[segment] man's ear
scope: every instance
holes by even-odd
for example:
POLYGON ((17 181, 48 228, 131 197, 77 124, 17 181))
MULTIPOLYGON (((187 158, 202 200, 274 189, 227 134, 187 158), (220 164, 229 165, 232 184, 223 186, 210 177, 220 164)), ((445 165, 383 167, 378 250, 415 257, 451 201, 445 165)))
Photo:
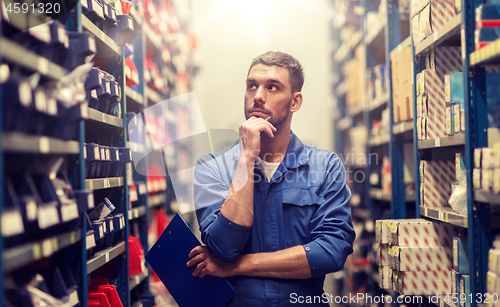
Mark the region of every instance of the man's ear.
POLYGON ((301 107, 303 101, 303 97, 301 92, 297 92, 293 94, 294 97, 292 102, 290 111, 293 113, 297 112, 301 107))

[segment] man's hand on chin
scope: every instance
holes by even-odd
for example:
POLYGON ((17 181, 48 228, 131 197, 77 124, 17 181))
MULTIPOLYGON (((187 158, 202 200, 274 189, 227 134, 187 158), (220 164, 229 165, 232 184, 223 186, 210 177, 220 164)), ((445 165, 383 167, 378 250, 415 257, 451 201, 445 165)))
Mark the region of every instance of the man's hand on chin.
POLYGON ((187 266, 190 267, 196 265, 195 271, 193 272, 193 276, 203 277, 206 275, 210 275, 223 278, 230 277, 237 275, 236 271, 238 260, 232 263, 228 263, 223 261, 219 259, 210 252, 206 246, 197 246, 190 252, 189 256, 190 260, 187 262, 187 266))

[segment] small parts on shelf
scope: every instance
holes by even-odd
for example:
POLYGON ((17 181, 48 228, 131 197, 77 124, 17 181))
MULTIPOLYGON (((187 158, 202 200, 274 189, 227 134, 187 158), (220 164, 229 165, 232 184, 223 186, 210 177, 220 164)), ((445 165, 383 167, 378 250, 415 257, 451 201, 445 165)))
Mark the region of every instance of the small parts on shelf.
POLYGON ((479 148, 475 148, 474 153, 473 185, 474 189, 481 189, 487 191, 491 191, 496 194, 500 193, 500 143, 495 143, 491 147, 479 148))
POLYGON ((125 216, 121 213, 111 215, 115 209, 115 207, 108 198, 104 198, 100 204, 93 211, 89 212, 87 223, 88 230, 87 235, 94 234, 95 246, 87 247, 89 257, 92 257, 97 252, 108 248, 118 243, 119 239, 118 235, 115 233, 125 228, 125 216))
POLYGON ((451 19, 457 15, 457 11, 456 6, 459 9, 455 3, 460 1, 432 0, 427 0, 425 1, 411 1, 411 30, 413 34, 414 45, 421 41, 422 41, 433 33, 437 33, 438 30, 451 21, 451 19))
POLYGON ((475 42, 475 50, 478 50, 488 45, 493 41, 500 37, 500 14, 499 12, 500 4, 480 4, 476 9, 476 19, 475 42))
POLYGON ((113 76, 110 74, 97 68, 93 68, 90 72, 85 83, 85 87, 87 94, 87 99, 89 102, 89 107, 110 115, 117 117, 121 117, 121 107, 120 100, 122 95, 120 86, 113 76))
POLYGON ((130 57, 125 60, 125 67, 126 85, 130 87, 133 87, 139 85, 139 74, 135 64, 132 58, 130 57))
POLYGON ((3 84, 2 98, 4 102, 4 130, 21 132, 36 135, 43 135, 59 139, 69 140, 75 137, 79 120, 84 119, 88 117, 87 104, 76 100, 73 96, 72 101, 63 101, 59 90, 66 91, 71 90, 70 85, 62 86, 58 89, 51 87, 39 86, 37 82, 33 81, 33 77, 27 78, 10 76, 3 84))
POLYGON ((461 52, 459 47, 436 47, 428 56, 425 61, 429 63, 429 69, 424 70, 416 76, 416 89, 417 95, 416 99, 417 135, 418 140, 433 139, 447 136, 446 121, 447 102, 449 107, 450 130, 452 117, 451 108, 451 101, 446 101, 447 95, 451 100, 451 95, 446 94, 447 91, 452 91, 451 86, 454 85, 453 92, 456 93, 460 84, 458 75, 450 72, 460 72, 462 69, 461 52), (450 88, 445 90, 445 83, 447 83, 448 75, 450 75, 450 88), (454 83, 451 85, 451 76, 454 76, 454 83))
POLYGON ((108 4, 104 1, 98 0, 82 0, 82 9, 84 14, 91 21, 96 24, 98 28, 116 42, 119 46, 123 47, 126 42, 126 37, 128 33, 134 31, 134 27, 132 18, 129 14, 132 2, 128 1, 115 2, 114 4, 108 4))
POLYGON ((367 99, 368 105, 372 105, 375 101, 376 102, 378 97, 382 97, 387 91, 386 74, 386 64, 381 64, 369 69, 368 70, 368 80, 367 84, 368 88, 368 94, 367 99))
POLYGON ((41 302, 46 306, 74 306, 79 304, 76 282, 71 269, 66 260, 62 255, 54 256, 47 267, 43 267, 39 264, 33 268, 25 269, 9 277, 10 283, 6 283, 6 292, 7 300, 14 306, 26 306, 31 307, 40 306, 41 302), (14 288, 9 288, 13 285, 17 286, 14 288))
POLYGON ((119 147, 112 147, 90 143, 88 144, 84 144, 84 155, 86 162, 86 179, 97 178, 120 177, 123 175, 123 168, 124 164, 131 162, 131 152, 129 148, 119 147))
POLYGON ((146 69, 144 72, 144 78, 148 86, 153 89, 158 91, 162 91, 163 90, 165 86, 163 80, 163 78, 159 68, 158 67, 150 58, 146 58, 146 69))
POLYGON ((144 250, 138 238, 133 235, 129 235, 129 271, 130 277, 140 274, 144 273, 146 271, 145 262, 144 250))
POLYGON ((2 234, 6 240, 5 244, 9 246, 43 238, 50 232, 49 228, 60 224, 73 229, 79 228, 78 218, 81 212, 93 207, 92 195, 91 191, 73 191, 68 179, 65 174, 59 172, 59 168, 63 162, 63 158, 58 158, 51 164, 49 173, 39 173, 33 174, 27 173, 6 175, 5 180, 6 201, 2 218, 2 234))
POLYGON ((114 285, 110 285, 106 279, 102 278, 96 278, 91 280, 91 284, 88 289, 88 306, 97 307, 124 307, 121 301, 117 291, 114 285))

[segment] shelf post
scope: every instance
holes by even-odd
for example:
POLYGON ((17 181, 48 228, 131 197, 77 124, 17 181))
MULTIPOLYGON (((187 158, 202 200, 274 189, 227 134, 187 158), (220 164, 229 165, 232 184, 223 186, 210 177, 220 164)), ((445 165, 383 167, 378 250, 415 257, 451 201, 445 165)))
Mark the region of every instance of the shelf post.
MULTIPOLYGON (((470 55, 475 49, 474 37, 475 25, 475 8, 484 2, 477 0, 467 0, 462 2, 462 27, 461 31, 462 47, 465 112, 465 162, 467 177, 468 232, 471 294, 475 295, 486 292, 486 275, 488 267, 488 254, 491 243, 491 217, 489 205, 474 201, 474 192, 472 186, 473 156, 475 148, 487 146, 487 130, 486 85, 485 68, 480 66, 470 67, 470 55)), ((477 306, 477 302, 473 301, 471 307, 477 306)))

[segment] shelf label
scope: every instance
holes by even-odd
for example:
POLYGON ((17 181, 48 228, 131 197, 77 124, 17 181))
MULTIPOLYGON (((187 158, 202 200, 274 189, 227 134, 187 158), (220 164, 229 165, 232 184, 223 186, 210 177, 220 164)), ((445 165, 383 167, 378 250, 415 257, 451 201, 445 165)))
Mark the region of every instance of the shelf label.
POLYGON ((17 211, 13 211, 9 212, 5 211, 7 212, 2 213, 1 220, 1 234, 4 236, 10 236, 23 233, 24 232, 23 221, 21 213, 17 211))
POLYGON ((107 179, 102 180, 104 181, 104 187, 107 188, 111 187, 110 180, 106 178, 107 179))
POLYGON ((56 252, 59 250, 59 243, 57 239, 58 238, 53 238, 52 241, 53 247, 53 251, 56 252))
POLYGON ((87 250, 96 246, 95 240, 95 236, 93 234, 86 236, 86 248, 87 250))
POLYGON ((89 192, 88 196, 88 200, 87 198, 88 204, 88 209, 91 209, 95 207, 93 194, 90 194, 89 192))
POLYGON ((47 257, 53 254, 53 248, 52 241, 49 239, 42 241, 42 255, 45 257, 47 257))
POLYGON ((449 215, 450 214, 446 213, 444 215, 444 221, 448 223, 449 221, 449 215))
POLYGON ((438 138, 435 138, 435 147, 440 147, 441 145, 439 136, 438 138))
POLYGON ((39 244, 34 244, 33 247, 33 259, 36 260, 40 259, 41 257, 41 249, 39 244))
POLYGON ((107 123, 105 114, 103 113, 101 113, 101 120, 103 123, 107 123))
POLYGON ((38 69, 40 73, 45 75, 48 73, 49 69, 49 64, 47 59, 43 57, 39 57, 38 60, 38 69))
POLYGON ((56 224, 59 223, 58 213, 57 208, 56 206, 41 206, 38 210, 38 223, 40 228, 44 229, 56 224))
POLYGON ((46 137, 40 137, 39 142, 39 149, 41 153, 48 153, 50 150, 50 143, 48 138, 46 137))
POLYGON ((137 210, 135 210, 134 213, 135 218, 138 218, 139 216, 139 211, 137 210))
POLYGON ((73 231, 70 235, 70 243, 72 244, 76 243, 76 236, 74 232, 73 231))
POLYGON ((106 263, 109 262, 110 258, 109 253, 106 253, 105 255, 105 259, 106 263))
POLYGON ((426 216, 427 218, 428 214, 428 210, 426 206, 424 209, 424 216, 426 216))
POLYGON ((434 41, 435 43, 438 39, 438 31, 436 30, 433 35, 434 41))
POLYGON ((89 190, 93 190, 93 180, 89 180, 88 183, 89 181, 89 190))
POLYGON ((64 222, 66 222, 75 219, 79 217, 77 204, 75 203, 71 203, 73 204, 67 204, 62 206, 61 209, 61 215, 64 222))
POLYGON ((444 221, 445 221, 445 213, 441 211, 439 211, 439 220, 444 221))

